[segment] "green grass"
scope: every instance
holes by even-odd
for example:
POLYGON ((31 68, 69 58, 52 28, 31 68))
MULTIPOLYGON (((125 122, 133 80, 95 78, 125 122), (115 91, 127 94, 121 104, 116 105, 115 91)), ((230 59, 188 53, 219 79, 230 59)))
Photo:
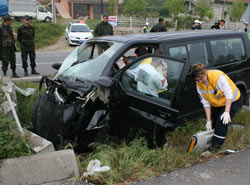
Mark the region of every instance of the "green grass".
MULTIPOLYGON (((21 136, 19 130, 18 132, 17 127, 15 122, 13 119, 2 114, 0 114, 0 160, 4 159, 17 157, 22 156, 32 155, 32 153, 27 146, 26 138, 21 136)), ((0 89, 0 102, 4 101, 3 100, 4 95, 2 91, 0 89)))
MULTIPOLYGON (((37 20, 33 20, 32 19, 31 24, 35 29, 35 45, 36 49, 42 48, 46 46, 54 44, 64 33, 66 24, 59 23, 55 25, 51 23, 47 23, 41 22, 37 20)), ((17 33, 18 28, 24 23, 20 22, 13 21, 13 23, 12 25, 16 33, 17 33)), ((18 41, 17 42, 18 51, 20 51, 20 45, 18 41)))
MULTIPOLYGON (((44 48, 45 47, 56 43, 58 40, 64 33, 67 23, 62 19, 58 18, 57 20, 57 24, 55 25, 51 23, 47 23, 36 20, 32 20, 31 23, 31 24, 35 29, 35 45, 36 49, 44 48)), ((94 30, 96 24, 100 23, 102 21, 98 19, 92 19, 94 20, 89 19, 88 18, 87 23, 91 30, 94 30)), ((19 28, 22 24, 23 26, 23 22, 21 22, 13 21, 12 26, 14 29, 17 34, 18 27, 19 28)), ((17 40, 17 46, 19 52, 20 50, 20 44, 17 40)))
POLYGON ((22 82, 18 82, 20 83, 16 83, 17 86, 24 90, 26 90, 26 88, 35 88, 35 92, 33 95, 27 96, 27 97, 17 91, 16 92, 18 104, 18 115, 19 119, 22 124, 22 126, 29 128, 29 124, 31 121, 32 113, 32 109, 34 101, 35 101, 36 95, 38 91, 38 83, 22 82))
POLYGON ((16 125, 13 119, 12 119, 0 114, 0 160, 3 159, 12 158, 16 157, 32 155, 32 153, 27 146, 27 144, 26 139, 22 137, 17 129, 16 125))

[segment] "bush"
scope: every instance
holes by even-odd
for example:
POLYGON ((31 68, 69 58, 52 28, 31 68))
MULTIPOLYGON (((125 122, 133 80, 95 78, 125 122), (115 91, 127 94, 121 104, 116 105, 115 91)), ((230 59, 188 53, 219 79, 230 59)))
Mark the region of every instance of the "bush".
POLYGON ((190 16, 189 15, 187 16, 181 16, 177 17, 177 26, 176 30, 180 31, 179 30, 187 29, 191 30, 192 28, 193 23, 194 19, 190 16))

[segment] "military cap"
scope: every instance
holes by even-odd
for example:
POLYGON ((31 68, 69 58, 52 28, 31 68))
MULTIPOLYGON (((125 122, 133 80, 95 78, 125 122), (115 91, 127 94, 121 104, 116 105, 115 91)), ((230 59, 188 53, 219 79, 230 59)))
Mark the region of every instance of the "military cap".
POLYGON ((103 17, 108 17, 108 15, 106 14, 104 14, 103 17))
POLYGON ((160 19, 159 17, 159 22, 161 22, 165 20, 161 17, 160 19))
POLYGON ((25 20, 30 20, 30 16, 26 15, 24 17, 25 20))
POLYGON ((12 21, 12 17, 8 15, 4 16, 3 15, 3 20, 6 21, 12 21))

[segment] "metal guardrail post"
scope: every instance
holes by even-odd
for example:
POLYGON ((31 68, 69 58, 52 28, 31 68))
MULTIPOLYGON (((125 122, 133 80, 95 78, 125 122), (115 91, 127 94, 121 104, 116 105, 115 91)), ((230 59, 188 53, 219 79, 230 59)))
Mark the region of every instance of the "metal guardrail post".
POLYGON ((5 94, 7 98, 9 104, 15 120, 18 128, 22 136, 24 136, 24 133, 19 120, 15 109, 13 103, 9 94, 10 93, 5 92, 5 94))

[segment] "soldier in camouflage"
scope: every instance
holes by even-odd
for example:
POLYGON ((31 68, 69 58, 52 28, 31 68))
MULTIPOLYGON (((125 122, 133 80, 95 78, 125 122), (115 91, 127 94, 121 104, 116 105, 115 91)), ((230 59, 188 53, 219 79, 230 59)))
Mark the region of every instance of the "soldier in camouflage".
POLYGON ((13 30, 11 26, 12 22, 12 18, 9 16, 4 16, 2 25, 0 28, 0 58, 2 61, 2 69, 4 76, 7 76, 7 73, 9 62, 13 73, 13 77, 16 78, 20 77, 16 74, 16 59, 15 50, 16 52, 15 38, 13 32, 13 30))
POLYGON ((27 60, 29 54, 31 70, 31 74, 39 74, 35 69, 36 65, 35 61, 36 57, 35 48, 34 38, 35 34, 35 29, 30 24, 30 18, 29 16, 25 16, 24 19, 24 24, 20 27, 19 27, 17 35, 18 40, 20 43, 21 48, 22 66, 24 70, 24 76, 28 76, 28 69, 27 71, 28 65, 27 60))

